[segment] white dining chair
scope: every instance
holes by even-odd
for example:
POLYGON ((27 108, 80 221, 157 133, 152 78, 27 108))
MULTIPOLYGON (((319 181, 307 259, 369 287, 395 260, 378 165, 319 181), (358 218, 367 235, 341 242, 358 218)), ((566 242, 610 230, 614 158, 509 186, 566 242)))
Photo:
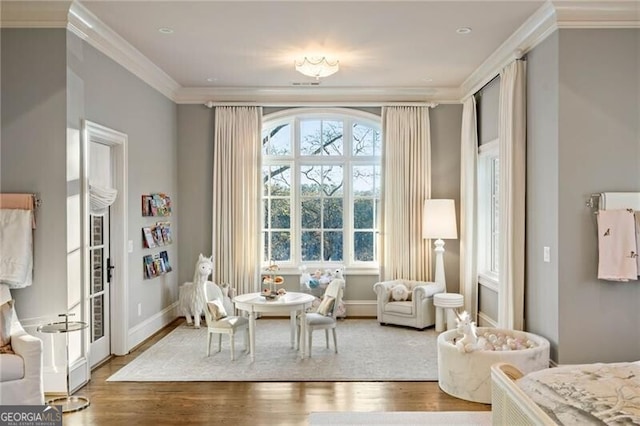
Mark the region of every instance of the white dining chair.
POLYGON ((249 321, 245 316, 227 315, 227 313, 233 313, 233 307, 227 303, 225 308, 224 298, 222 292, 218 286, 214 284, 205 287, 205 295, 208 302, 205 308, 205 318, 207 325, 207 356, 210 356, 211 342, 213 334, 218 334, 218 352, 221 352, 222 340, 222 334, 229 335, 230 343, 231 361, 235 360, 235 336, 238 331, 244 330, 245 340, 245 350, 249 351, 249 321))
POLYGON ((300 345, 301 339, 306 338, 308 346, 308 356, 311 357, 313 331, 319 329, 324 329, 327 349, 329 346, 329 330, 332 330, 335 354, 338 352, 336 331, 337 321, 337 307, 341 302, 343 295, 343 290, 345 283, 344 279, 340 279, 336 278, 327 286, 321 302, 315 312, 308 312, 305 316, 306 336, 301 336, 301 332, 300 315, 297 319, 297 324, 298 346, 300 345))

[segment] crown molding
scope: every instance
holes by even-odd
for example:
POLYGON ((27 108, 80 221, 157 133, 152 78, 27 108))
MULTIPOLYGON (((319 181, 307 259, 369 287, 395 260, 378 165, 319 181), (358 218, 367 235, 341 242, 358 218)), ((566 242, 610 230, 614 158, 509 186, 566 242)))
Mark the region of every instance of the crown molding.
POLYGON ((543 40, 557 28, 555 22, 555 10, 552 3, 548 2, 544 4, 535 12, 464 81, 461 86, 461 92, 464 99, 475 93, 500 73, 501 69, 514 60, 519 58, 538 44, 543 40))
POLYGON ((617 0, 601 1, 581 2, 562 0, 558 0, 553 2, 555 8, 558 28, 568 28, 572 29, 583 28, 592 28, 596 29, 605 28, 640 28, 640 1, 636 0, 617 0))
POLYGON ((0 28, 65 28, 67 24, 67 16, 71 1, 8 1, 2 0, 0 3, 0 28))
POLYGON ((175 101, 175 94, 181 87, 178 83, 127 41, 100 20, 86 8, 77 2, 73 2, 69 11, 69 29, 78 35, 98 50, 115 61, 168 98, 175 101))
POLYGON ((352 103, 432 102, 439 103, 457 103, 476 92, 497 75, 510 62, 521 57, 558 29, 599 28, 640 28, 640 0, 616 0, 602 1, 580 0, 562 0, 548 1, 535 12, 457 88, 448 87, 440 88, 409 87, 405 88, 377 87, 312 87, 240 88, 182 87, 160 68, 83 6, 75 1, 11 1, 1 0, 0 5, 0 28, 66 28, 112 59, 168 98, 179 104, 190 104, 211 102, 286 103, 308 102, 341 104, 352 103))
POLYGON ((591 28, 595 29, 614 28, 640 28, 640 0, 585 1, 575 0, 561 0, 559 1, 549 1, 544 4, 532 15, 461 84, 462 100, 474 94, 495 77, 510 62, 521 57, 531 50, 559 28, 568 29, 591 28))
POLYGON ((435 88, 413 87, 401 88, 367 87, 282 87, 265 88, 251 87, 246 88, 240 87, 191 87, 178 89, 174 101, 179 104, 204 104, 208 102, 221 103, 225 102, 248 103, 266 103, 271 104, 302 103, 306 102, 344 104, 364 103, 425 102, 432 102, 441 104, 450 103, 459 103, 460 95, 459 88, 435 88))

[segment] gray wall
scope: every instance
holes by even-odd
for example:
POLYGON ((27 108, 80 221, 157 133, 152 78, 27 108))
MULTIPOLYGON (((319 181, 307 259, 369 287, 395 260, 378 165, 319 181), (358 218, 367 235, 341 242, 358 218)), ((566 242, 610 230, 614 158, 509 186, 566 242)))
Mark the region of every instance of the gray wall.
POLYGON ((16 192, 37 193, 43 203, 36 213, 37 225, 34 235, 34 284, 28 288, 12 290, 18 315, 27 323, 37 324, 46 319, 56 318, 57 314, 66 311, 67 290, 66 227, 67 190, 66 177, 66 29, 1 29, 1 99, 0 188, 2 192, 16 192))
POLYGON ((533 192, 528 199, 528 237, 532 238, 527 253, 528 286, 526 307, 528 324, 539 329, 540 333, 556 339, 554 350, 557 363, 566 363, 632 361, 640 358, 640 286, 638 282, 620 283, 597 280, 597 240, 595 216, 584 204, 590 193, 606 191, 640 191, 640 133, 638 127, 640 92, 640 29, 620 29, 616 30, 563 30, 529 54, 529 70, 530 88, 541 92, 531 95, 528 123, 533 155, 529 162, 531 169, 528 186, 533 192), (550 245, 552 254, 551 265, 540 263, 541 245, 550 245), (548 121, 553 119, 557 108, 557 130, 548 121), (533 237, 530 233, 544 229, 540 235, 533 237))
MULTIPOLYGON (((430 110, 431 136, 431 199, 454 199, 455 201, 458 236, 460 229, 460 180, 461 168, 460 147, 462 112, 462 104, 453 104, 449 105, 440 105, 430 110)), ((459 292, 460 257, 459 239, 445 240, 445 251, 444 258, 446 283, 448 292, 459 292)))
POLYGON ((558 73, 558 34, 557 31, 527 55, 527 109, 528 113, 527 134, 527 184, 526 249, 527 257, 525 298, 526 302, 525 317, 525 326, 528 331, 545 336, 551 343, 551 359, 557 359, 558 330, 559 313, 558 304, 558 214, 559 204, 558 193, 558 73), (543 262, 543 250, 545 246, 552 248, 550 264, 543 262))
POLYGON ((498 124, 500 84, 500 79, 498 75, 479 91, 476 96, 477 107, 478 139, 480 145, 490 142, 498 138, 498 124))
POLYGON ((128 135, 128 239, 133 241, 133 252, 129 254, 129 265, 127 286, 129 294, 129 324, 130 328, 157 314, 177 300, 177 289, 180 264, 178 255, 179 229, 179 220, 182 203, 178 188, 177 147, 177 107, 173 102, 94 48, 69 32, 69 46, 68 65, 70 70, 69 101, 72 105, 73 117, 68 118, 69 126, 80 128, 82 117, 128 135), (159 248, 145 249, 142 244, 141 228, 166 219, 172 223, 173 244, 159 248), (172 198, 172 215, 167 218, 141 217, 141 195, 158 192, 167 193, 172 198), (143 280, 142 257, 147 254, 155 254, 166 249, 173 268, 172 272, 157 278, 143 280), (142 305, 142 315, 138 315, 138 303, 142 305))
POLYGON ((178 189, 181 201, 181 214, 178 223, 182 243, 179 247, 178 260, 181 266, 178 277, 180 283, 192 280, 195 263, 200 253, 206 256, 212 256, 212 196, 214 115, 212 110, 202 105, 177 105, 177 117, 179 140, 177 156, 177 163, 179 172, 178 181, 178 189))
MULTIPOLYGON (((27 323, 37 324, 67 310, 67 193, 78 193, 78 182, 67 182, 67 129, 78 131, 82 117, 128 134, 129 239, 133 240, 134 251, 129 256, 128 277, 130 328, 158 313, 177 299, 177 276, 179 269, 176 246, 178 238, 176 222, 180 208, 177 187, 177 117, 175 104, 65 29, 1 29, 1 89, 1 160, 0 189, 4 192, 33 192, 39 194, 43 205, 38 209, 34 246, 34 284, 29 288, 12 291, 20 317, 27 323), (166 191, 174 201, 174 215, 170 218, 174 225, 174 244, 167 247, 175 271, 163 277, 142 281, 142 255, 156 251, 142 249, 141 226, 154 222, 142 217, 140 210, 140 194, 166 191), (137 303, 143 303, 142 317, 137 314, 137 303)), ((72 223, 68 226, 79 227, 79 223, 72 223)))
MULTIPOLYGON (((199 252, 211 254, 211 227, 210 220, 212 209, 211 190, 212 184, 213 130, 213 111, 199 105, 178 105, 179 148, 178 153, 178 167, 180 171, 178 191, 183 199, 179 224, 182 243, 179 250, 179 257, 182 268, 179 277, 180 282, 192 279, 192 266, 199 252)), ((459 210, 460 176, 460 130, 462 105, 441 105, 431 110, 432 158, 432 197, 455 198, 459 210)), ((378 275, 349 275, 345 296, 345 300, 374 300, 373 284, 378 280, 378 275)), ((445 272, 450 292, 459 290, 459 244, 457 240, 447 240, 445 248, 445 272)), ((298 276, 287 276, 285 285, 289 289, 299 289, 298 276)), ((267 114, 278 111, 284 108, 264 108, 262 113, 267 114)), ((380 108, 369 108, 363 110, 380 115, 380 108)))

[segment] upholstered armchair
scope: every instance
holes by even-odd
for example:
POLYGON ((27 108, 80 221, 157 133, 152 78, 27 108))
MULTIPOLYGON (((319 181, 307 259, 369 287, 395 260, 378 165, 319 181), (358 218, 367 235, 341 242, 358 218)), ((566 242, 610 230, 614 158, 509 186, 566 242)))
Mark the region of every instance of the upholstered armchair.
POLYGON ((402 279, 395 279, 397 280, 377 282, 374 286, 374 290, 377 295, 377 319, 380 324, 390 324, 406 326, 422 329, 430 326, 435 325, 435 308, 433 304, 433 295, 439 293, 444 292, 444 285, 440 283, 427 282, 402 279), (404 284, 408 290, 408 299, 395 301, 392 297, 392 289, 399 284, 404 284))
POLYGON ((5 320, 10 323, 10 345, 14 353, 0 353, 0 405, 44 405, 43 376, 43 342, 38 338, 26 333, 18 319, 12 306, 6 303, 12 299, 9 289, 6 285, 0 283, 0 315, 4 315, 0 321, 3 325, 5 320))

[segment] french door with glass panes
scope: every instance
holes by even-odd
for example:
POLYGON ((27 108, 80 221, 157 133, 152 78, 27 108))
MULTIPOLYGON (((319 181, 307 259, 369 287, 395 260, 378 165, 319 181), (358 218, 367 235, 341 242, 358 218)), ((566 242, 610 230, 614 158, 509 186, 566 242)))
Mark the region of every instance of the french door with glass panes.
POLYGON ((109 310, 109 284, 111 272, 109 254, 109 217, 108 213, 103 216, 90 215, 90 244, 89 248, 90 262, 90 292, 89 296, 90 310, 90 340, 91 344, 90 357, 92 367, 110 355, 109 310))

